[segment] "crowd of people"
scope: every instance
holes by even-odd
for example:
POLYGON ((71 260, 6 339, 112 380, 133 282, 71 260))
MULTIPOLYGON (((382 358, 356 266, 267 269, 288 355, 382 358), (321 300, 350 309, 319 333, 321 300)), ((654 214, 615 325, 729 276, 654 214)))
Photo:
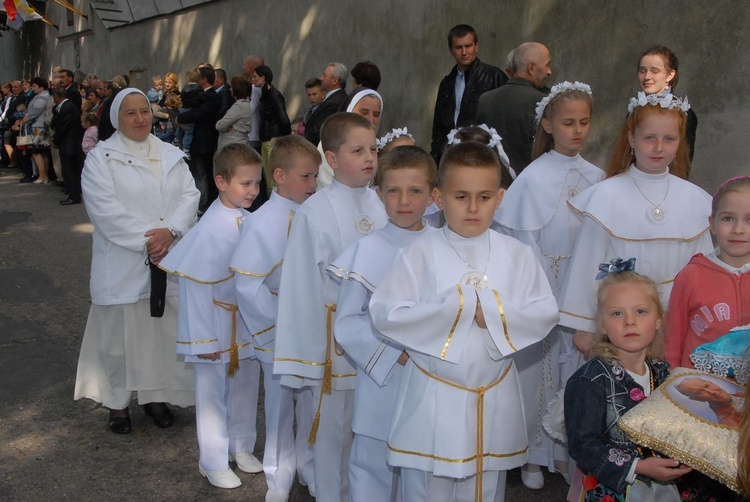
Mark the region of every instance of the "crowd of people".
MULTIPOLYGON (((469 25, 457 25, 447 35, 448 48, 456 64, 438 86, 429 154, 403 126, 377 138, 383 106, 380 70, 369 60, 349 70, 334 61, 304 84, 310 108, 292 122, 271 70, 258 55, 247 56, 240 76, 204 63, 186 72, 183 88, 175 72, 154 78, 148 93, 129 87, 124 75, 106 82, 91 74, 76 85, 72 71, 56 68, 51 80, 2 83, 5 162, 22 170, 21 182, 48 183, 62 177, 68 196, 61 205, 84 203, 94 226, 91 278, 92 303, 80 353, 75 398, 92 398, 109 409, 109 430, 123 435, 132 432, 129 407, 134 397, 159 427, 171 427, 175 416, 167 404, 196 407, 200 474, 220 489, 242 485, 229 462, 245 472, 265 472, 268 502, 287 501, 295 475, 320 501, 409 500, 504 500, 506 471, 520 466, 523 484, 531 490, 544 487, 544 468, 561 474, 570 485, 569 500, 670 500, 730 493, 689 467, 636 445, 620 431, 616 420, 668 378, 670 366, 693 367, 692 351, 750 323, 750 176, 725 180, 713 198, 688 180, 698 121, 687 99, 675 95, 679 61, 671 49, 654 45, 637 59, 638 95, 623 104, 624 123, 607 166, 599 168, 580 156, 591 128, 595 94, 585 82, 563 82, 549 87, 551 53, 543 44, 527 42, 510 51, 505 70, 478 60, 479 36, 469 25), (264 380, 266 440, 262 462, 254 455, 260 371, 264 380)), ((736 415, 730 425, 740 428, 740 488, 747 492, 750 424, 736 415)), ((737 357, 746 356, 747 343, 733 346, 737 357)))

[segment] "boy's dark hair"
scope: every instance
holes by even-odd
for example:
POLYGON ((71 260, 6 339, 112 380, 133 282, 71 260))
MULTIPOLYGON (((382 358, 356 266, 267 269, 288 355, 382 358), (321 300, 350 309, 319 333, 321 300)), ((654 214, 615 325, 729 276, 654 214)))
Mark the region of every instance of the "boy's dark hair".
POLYGON ((320 79, 316 77, 315 77, 308 79, 305 83, 305 88, 308 89, 314 87, 319 87, 323 84, 322 83, 320 79))
POLYGON ((261 65, 255 68, 255 72, 257 75, 265 78, 265 84, 271 84, 273 80, 273 74, 269 66, 261 65))
POLYGON ((68 77, 72 79, 73 79, 74 75, 74 74, 71 70, 65 69, 63 69, 59 71, 59 74, 64 74, 68 77))
POLYGON ((253 148, 248 145, 237 143, 231 143, 218 150, 213 159, 213 174, 214 178, 221 175, 226 182, 230 182, 234 175, 238 166, 247 165, 262 165, 263 161, 261 156, 253 148))
POLYGON ((404 145, 394 149, 382 156, 378 161, 378 168, 375 180, 375 185, 380 186, 387 172, 405 169, 423 169, 428 184, 431 189, 435 187, 437 175, 437 167, 433 158, 425 151, 421 148, 416 146, 404 145))
POLYGON ((467 141, 451 146, 445 151, 441 159, 438 173, 437 186, 441 188, 444 184, 448 173, 455 169, 464 167, 477 168, 486 168, 495 170, 497 174, 498 188, 500 188, 501 176, 501 166, 496 153, 487 145, 474 141, 467 141))
POLYGON ((377 90, 381 82, 381 74, 379 68, 372 62, 368 60, 357 63, 353 68, 350 73, 353 79, 362 86, 377 91, 377 90))
POLYGON ((227 77, 226 73, 224 69, 218 68, 219 69, 214 69, 215 75, 215 80, 217 76, 219 78, 226 83, 227 79, 227 77))
POLYGON ((462 38, 469 34, 473 36, 474 43, 478 43, 478 37, 477 33, 474 28, 469 25, 465 24, 460 24, 453 27, 449 32, 447 37, 448 43, 448 47, 452 48, 454 38, 462 38))
POLYGON ((199 72, 202 78, 206 79, 209 84, 213 86, 215 79, 215 73, 213 69, 205 66, 201 66, 203 67, 198 68, 198 73, 199 72))
POLYGON ((340 112, 332 115, 325 120, 322 126, 320 134, 321 144, 324 151, 338 152, 339 148, 346 142, 347 134, 350 130, 359 127, 375 131, 374 127, 368 119, 358 114, 349 112, 340 112))
POLYGON ((320 165, 322 161, 321 155, 317 148, 303 137, 296 135, 288 135, 271 139, 271 152, 269 162, 271 169, 280 168, 286 173, 295 166, 296 160, 300 157, 308 157, 320 165))

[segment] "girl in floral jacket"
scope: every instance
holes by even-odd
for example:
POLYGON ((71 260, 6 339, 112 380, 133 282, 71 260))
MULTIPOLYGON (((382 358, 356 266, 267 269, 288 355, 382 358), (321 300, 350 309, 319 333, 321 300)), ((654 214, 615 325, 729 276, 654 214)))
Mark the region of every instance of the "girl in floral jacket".
MULTIPOLYGON (((669 376, 669 365, 658 358, 663 350, 663 338, 660 331, 664 314, 655 283, 650 279, 632 271, 635 260, 630 261, 629 271, 607 274, 598 290, 598 322, 603 338, 591 353, 594 357, 573 374, 566 385, 564 409, 570 455, 584 473, 585 501, 680 501, 679 494, 673 480, 692 470, 674 460, 655 456, 653 452, 630 441, 618 427, 618 420, 626 412, 648 396, 669 376)), ((604 264, 602 270, 624 268, 621 260, 614 260, 612 265, 604 264)))

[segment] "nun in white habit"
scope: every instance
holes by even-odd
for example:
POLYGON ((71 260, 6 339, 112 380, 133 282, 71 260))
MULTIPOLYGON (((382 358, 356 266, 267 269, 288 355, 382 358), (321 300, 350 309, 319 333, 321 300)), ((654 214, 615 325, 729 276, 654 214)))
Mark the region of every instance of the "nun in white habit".
POLYGON ((74 399, 90 398, 110 409, 109 426, 114 433, 130 433, 131 427, 128 407, 134 396, 159 427, 170 427, 174 417, 165 403, 181 406, 193 405, 195 398, 192 366, 176 354, 177 322, 177 286, 170 278, 167 283, 162 316, 152 310, 152 268, 147 263, 159 264, 176 241, 195 223, 199 196, 182 151, 151 136, 151 110, 146 96, 136 88, 126 88, 113 99, 110 117, 118 131, 110 138, 98 144, 88 155, 82 177, 82 189, 86 210, 94 226, 90 288, 92 301, 79 358, 74 399))

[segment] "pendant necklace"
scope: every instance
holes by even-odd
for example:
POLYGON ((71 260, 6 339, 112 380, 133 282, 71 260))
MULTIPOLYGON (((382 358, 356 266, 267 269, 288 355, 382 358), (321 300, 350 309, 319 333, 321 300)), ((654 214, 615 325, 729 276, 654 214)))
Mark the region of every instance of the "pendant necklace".
POLYGON ((446 239, 449 245, 461 262, 462 262, 471 270, 463 275, 460 282, 467 285, 475 287, 477 289, 485 289, 488 285, 487 283, 488 279, 486 274, 491 254, 491 241, 489 231, 487 231, 488 253, 485 265, 483 270, 481 273, 476 270, 476 268, 471 266, 468 261, 463 259, 451 242, 448 234, 447 233, 447 224, 443 229, 446 239))
POLYGON ((640 188, 637 182, 634 178, 631 178, 641 195, 650 203, 652 207, 647 210, 647 214, 654 222, 658 223, 662 222, 666 218, 666 214, 662 206, 668 194, 669 190, 669 178, 667 178, 667 188, 661 203, 657 204, 650 200, 643 192, 640 188))

